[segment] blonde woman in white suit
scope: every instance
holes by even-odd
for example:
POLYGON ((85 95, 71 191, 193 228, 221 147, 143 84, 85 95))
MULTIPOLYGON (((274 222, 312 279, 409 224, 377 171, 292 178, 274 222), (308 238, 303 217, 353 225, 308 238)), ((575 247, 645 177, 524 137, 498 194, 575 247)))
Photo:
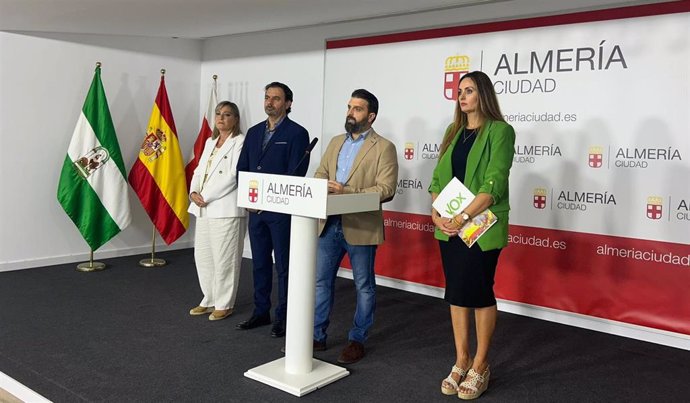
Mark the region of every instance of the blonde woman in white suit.
POLYGON ((237 174, 236 167, 245 136, 240 131, 240 115, 237 105, 228 101, 222 101, 215 107, 215 126, 212 137, 206 141, 203 152, 190 184, 190 206, 188 211, 196 216, 195 249, 194 255, 203 298, 199 305, 189 311, 192 316, 208 314, 211 321, 224 319, 232 314, 237 293, 246 225, 245 210, 237 207, 237 174))

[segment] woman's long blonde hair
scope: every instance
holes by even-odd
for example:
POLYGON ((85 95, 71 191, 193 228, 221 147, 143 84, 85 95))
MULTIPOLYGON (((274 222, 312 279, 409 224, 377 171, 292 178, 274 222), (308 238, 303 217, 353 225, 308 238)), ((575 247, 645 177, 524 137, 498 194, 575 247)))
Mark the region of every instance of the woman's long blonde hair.
MULTIPOLYGON (((222 108, 228 106, 231 110, 231 112, 237 119, 236 125, 231 134, 230 138, 237 136, 240 132, 240 113, 238 107, 235 103, 228 101, 221 101, 215 108, 215 113, 218 113, 222 108)), ((215 126, 214 122, 212 137, 212 139, 216 139, 220 134, 219 130, 215 126)))
MULTIPOLYGON (((481 117, 482 124, 487 119, 498 121, 504 121, 493 85, 490 78, 483 71, 473 71, 462 76, 458 84, 468 78, 473 80, 476 86, 479 97, 479 113, 481 117)), ((459 130, 467 125, 468 121, 467 114, 461 110, 459 101, 456 100, 454 121, 449 128, 444 137, 440 149, 439 158, 443 155, 450 145, 459 130)))

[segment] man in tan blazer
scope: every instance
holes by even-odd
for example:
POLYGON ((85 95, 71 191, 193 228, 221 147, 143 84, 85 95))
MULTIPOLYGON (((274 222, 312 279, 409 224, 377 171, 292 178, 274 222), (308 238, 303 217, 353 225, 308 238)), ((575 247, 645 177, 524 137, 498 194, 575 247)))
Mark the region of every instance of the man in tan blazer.
MULTIPOLYGON (((326 332, 332 307, 336 274, 346 252, 351 262, 357 300, 353 324, 348 336, 349 342, 338 358, 338 363, 349 364, 359 361, 364 355, 364 344, 373 321, 376 302, 375 294, 376 290, 374 267, 376 247, 384 241, 384 229, 382 209, 376 211, 333 216, 319 222, 319 240, 317 254, 315 312, 313 345, 316 352, 326 350, 326 332)), ((353 92, 349 102, 345 126, 347 133, 335 137, 330 141, 314 177, 328 179, 328 188, 330 194, 364 193, 379 193, 381 203, 390 201, 396 193, 398 171, 397 154, 393 143, 376 133, 371 126, 378 114, 378 99, 367 90, 359 89, 353 92)))

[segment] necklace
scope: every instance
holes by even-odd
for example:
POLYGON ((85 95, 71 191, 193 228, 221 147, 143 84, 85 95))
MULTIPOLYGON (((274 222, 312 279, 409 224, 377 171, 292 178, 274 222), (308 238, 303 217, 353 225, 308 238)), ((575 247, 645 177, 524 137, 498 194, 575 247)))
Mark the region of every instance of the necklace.
POLYGON ((477 133, 477 128, 469 130, 466 127, 463 131, 463 144, 464 144, 477 133))

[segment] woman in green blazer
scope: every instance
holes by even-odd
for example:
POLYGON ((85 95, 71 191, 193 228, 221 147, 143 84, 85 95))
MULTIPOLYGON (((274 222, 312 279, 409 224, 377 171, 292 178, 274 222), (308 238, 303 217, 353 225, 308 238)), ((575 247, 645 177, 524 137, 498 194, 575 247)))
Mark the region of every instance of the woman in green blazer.
POLYGON ((494 275, 500 251, 508 243, 509 186, 508 179, 514 153, 515 132, 503 119, 494 89, 489 77, 484 72, 476 71, 464 75, 460 80, 454 121, 446 131, 441 145, 439 161, 434 171, 429 191, 433 201, 454 176, 476 195, 466 209, 451 219, 444 218, 432 207, 432 219, 436 227, 435 236, 439 241, 444 272, 446 280, 445 300, 449 302, 456 350, 456 360, 450 374, 442 381, 441 389, 444 394, 456 394, 467 401, 478 397, 487 389, 489 378, 488 352, 497 317, 496 300, 493 293, 494 275), (497 216, 498 220, 470 249, 457 236, 459 231, 467 222, 488 208, 497 216), (477 350, 474 358, 470 357, 468 344, 470 321, 470 313, 474 310, 477 338, 477 350))

